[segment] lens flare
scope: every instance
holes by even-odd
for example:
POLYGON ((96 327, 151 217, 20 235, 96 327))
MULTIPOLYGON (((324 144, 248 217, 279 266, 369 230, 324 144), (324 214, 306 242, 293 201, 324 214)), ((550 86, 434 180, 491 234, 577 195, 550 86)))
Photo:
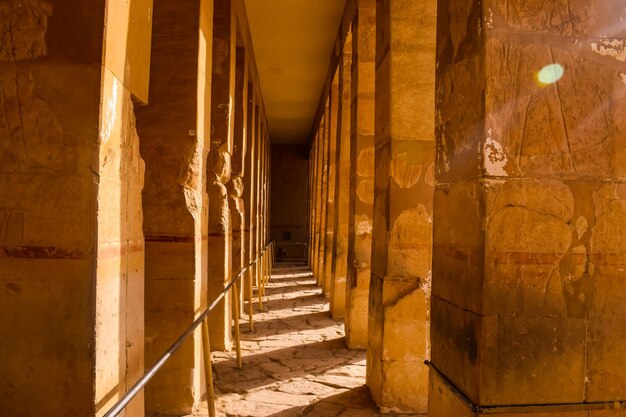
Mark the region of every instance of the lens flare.
POLYGON ((555 83, 561 79, 564 74, 564 68, 559 64, 552 64, 546 66, 540 70, 537 74, 537 80, 540 85, 544 86, 555 83))

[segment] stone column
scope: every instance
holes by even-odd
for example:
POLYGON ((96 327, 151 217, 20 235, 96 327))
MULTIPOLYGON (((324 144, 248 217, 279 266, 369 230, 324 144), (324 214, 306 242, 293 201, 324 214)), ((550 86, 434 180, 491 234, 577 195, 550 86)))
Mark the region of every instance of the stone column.
MULTIPOLYGON (((245 265, 245 249, 244 245, 245 237, 245 209, 242 197, 244 192, 244 164, 246 152, 246 136, 248 81, 248 74, 246 58, 246 52, 244 48, 237 48, 236 55, 236 75, 234 121, 234 137, 231 180, 227 185, 232 228, 232 278, 236 277, 245 265)), ((241 310, 243 303, 242 281, 238 284, 238 296, 240 300, 239 305, 241 310)), ((233 313, 239 315, 242 311, 233 313)))
MULTIPOLYGON (((148 96, 152 1, 141 0, 133 3, 107 3, 101 89, 99 169, 92 167, 97 176, 98 190, 94 208, 96 212, 96 228, 91 230, 97 237, 95 328, 91 330, 95 336, 95 372, 96 416, 101 415, 144 374, 144 240, 142 228, 142 211, 141 194, 143 187, 145 167, 139 153, 139 140, 135 125, 134 101, 146 103, 148 96)), ((126 416, 144 416, 143 396, 139 395, 126 409, 126 416)))
POLYGON ((262 144, 261 151, 262 157, 261 164, 261 189, 260 212, 261 216, 260 219, 261 225, 260 229, 261 241, 261 250, 265 249, 267 236, 266 233, 266 225, 267 221, 265 209, 266 209, 267 189, 267 132, 265 123, 262 123, 262 144))
POLYGON ((266 125, 263 123, 262 139, 263 139, 261 152, 262 152, 261 182, 261 205, 260 209, 261 217, 261 250, 265 249, 268 239, 268 218, 267 214, 268 182, 268 137, 266 125))
POLYGON ((271 171, 270 148, 270 140, 269 131, 267 131, 266 136, 267 137, 265 150, 266 154, 265 161, 265 205, 264 209, 265 217, 265 245, 269 244, 270 240, 270 200, 270 175, 271 171))
MULTIPOLYGON (((231 278, 232 266, 232 227, 226 186, 231 176, 231 157, 233 149, 234 111, 231 98, 235 96, 236 26, 236 17, 232 0, 214 0, 213 31, 213 47, 211 120, 212 126, 208 173, 209 215, 209 233, 208 284, 209 302, 217 298, 231 278)), ((209 326, 212 349, 221 350, 230 349, 231 326, 230 319, 230 298, 228 295, 209 316, 209 326)))
MULTIPOLYGON (((256 185, 256 207, 255 211, 256 215, 255 218, 256 240, 256 252, 258 257, 261 253, 262 247, 262 224, 261 220, 262 198, 262 162, 263 154, 262 147, 263 139, 262 120, 262 116, 260 115, 257 121, 256 127, 257 131, 257 142, 256 142, 258 153, 256 168, 256 176, 257 180, 256 185)), ((255 269, 255 278, 258 286, 262 270, 260 260, 255 269)))
MULTIPOLYGON (((254 164, 257 157, 257 151, 254 145, 255 137, 255 120, 257 116, 257 110, 254 104, 255 100, 254 84, 250 81, 248 85, 246 136, 246 143, 244 187, 244 192, 243 196, 244 204, 244 219, 245 223, 244 230, 244 247, 245 265, 249 265, 256 257, 254 242, 254 215, 254 206, 255 175, 254 164)), ((246 283, 244 286, 244 294, 248 294, 246 289, 250 279, 254 284, 254 272, 253 268, 249 268, 246 274, 246 283)), ((252 300, 249 300, 251 309, 252 304, 252 300)))
POLYGON ((316 139, 313 137, 309 151, 308 182, 308 215, 309 221, 308 225, 307 258, 307 264, 312 267, 312 256, 313 252, 312 249, 314 241, 315 204, 315 195, 314 191, 315 177, 315 154, 314 150, 316 145, 316 139))
POLYGON ((358 6, 352 30, 352 60, 351 94, 352 98, 350 132, 352 146, 350 150, 350 183, 348 241, 348 270, 346 288, 346 304, 345 325, 347 347, 365 349, 368 344, 367 322, 368 318, 368 296, 369 292, 374 184, 374 88, 376 29, 376 15, 375 0, 358 0, 358 6))
POLYGON ((266 127, 263 133, 265 140, 263 148, 263 247, 267 246, 269 233, 269 218, 267 209, 269 206, 268 202, 269 190, 269 180, 268 182, 270 164, 269 166, 269 136, 266 127))
POLYGON ((383 0, 377 2, 376 18, 377 30, 376 63, 375 192, 372 245, 372 268, 369 301, 369 340, 367 370, 368 383, 374 399, 382 409, 422 413, 427 412, 428 371, 423 362, 429 357, 429 318, 432 244, 432 209, 434 189, 434 88, 436 1, 416 2, 401 2, 383 0))
POLYGON ((264 211, 264 229, 265 245, 269 244, 269 228, 270 224, 269 209, 269 190, 270 182, 269 184, 270 174, 270 141, 269 132, 266 128, 265 138, 266 136, 265 149, 265 174, 264 178, 265 182, 264 211))
POLYGON ((329 114, 330 100, 327 98, 325 112, 323 120, 320 124, 321 143, 321 166, 320 173, 321 177, 320 200, 320 240, 318 246, 318 260, 316 282, 318 286, 323 286, 324 283, 326 239, 326 232, 327 228, 326 217, 328 198, 328 183, 329 179, 328 172, 329 164, 330 142, 329 132, 330 118, 329 114))
POLYGON ((344 47, 342 60, 339 65, 339 110, 339 121, 336 165, 335 216, 334 220, 335 240, 333 251, 335 255, 333 262, 333 277, 331 284, 330 312, 335 319, 343 318, 345 314, 348 243, 349 209, 350 179, 350 146, 351 89, 352 43, 351 33, 349 31, 344 47))
MULTIPOLYGON (((189 92, 198 91, 201 97, 209 96, 211 81, 202 69, 211 58, 211 51, 201 50, 197 30, 187 30, 197 26, 202 13, 204 25, 199 30, 211 35, 211 20, 212 1, 194 1, 181 5, 171 0, 155 0, 154 8, 150 79, 151 88, 149 105, 137 107, 137 128, 139 133, 141 154, 146 164, 146 177, 143 195, 146 283, 145 293, 146 365, 151 366, 177 339, 194 319, 196 312, 206 308, 206 244, 207 204, 205 166, 209 143, 207 106, 200 104, 198 96, 189 92)), ((187 343, 168 362, 146 388, 146 414, 189 414, 194 405, 200 402, 203 389, 200 383, 202 370, 201 341, 199 337, 187 343)))
POLYGON ((309 149, 308 172, 308 194, 307 198, 308 206, 308 215, 309 221, 308 225, 307 258, 307 264, 312 267, 312 260, 314 237, 315 207, 315 195, 314 191, 315 177, 315 155, 314 151, 316 144, 315 138, 313 138, 309 149))
POLYGON ((437 154, 432 315, 432 362, 429 415, 435 417, 455 415, 482 416, 497 406, 508 415, 541 416, 623 416, 626 387, 626 330, 626 285, 623 278, 626 265, 626 190, 623 183, 626 164, 626 119, 623 111, 626 100, 624 57, 624 1, 505 2, 471 1, 461 7, 451 1, 441 1, 438 15, 437 120, 437 154), (462 395, 477 407, 472 411, 459 399, 462 395))
MULTIPOLYGON (((263 122, 261 120, 260 127, 259 162, 259 199, 258 203, 259 241, 259 253, 262 252, 265 246, 265 215, 264 211, 265 205, 265 173, 266 165, 265 140, 266 142, 265 133, 265 127, 263 122)), ((261 277, 265 270, 261 269, 259 272, 261 277)))
MULTIPOLYGON (((146 103, 148 91, 152 1, 137 1, 131 5, 36 0, 0 4, 0 150, 0 355, 0 409, 3 415, 31 416, 100 415, 136 381, 144 369, 143 348, 144 248, 141 199, 144 165, 139 153, 139 140, 135 127, 133 96, 137 102, 146 103)), ((144 416, 142 394, 128 406, 126 416, 144 416)))
POLYGON ((316 132, 314 153, 315 159, 315 175, 314 196, 315 206, 314 235, 314 244, 312 248, 313 255, 312 270, 314 276, 317 277, 319 261, 320 228, 321 224, 321 209, 322 211, 321 198, 322 172, 323 138, 322 134, 323 130, 323 119, 316 132))
POLYGON ((323 290, 324 295, 328 298, 332 297, 331 289, 333 278, 333 266, 335 238, 334 224, 335 212, 335 195, 337 176, 336 177, 337 155, 338 129, 338 119, 340 98, 339 97, 339 75, 337 71, 333 78, 329 100, 330 106, 329 110, 330 118, 330 122, 328 127, 329 143, 327 164, 328 164, 327 174, 328 176, 326 214, 325 225, 326 223, 326 233, 324 253, 323 290))

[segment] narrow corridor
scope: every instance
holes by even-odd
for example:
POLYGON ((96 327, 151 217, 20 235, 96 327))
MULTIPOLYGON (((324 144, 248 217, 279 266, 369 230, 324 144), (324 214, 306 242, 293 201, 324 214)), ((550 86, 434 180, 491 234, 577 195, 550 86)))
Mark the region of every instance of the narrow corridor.
POLYGON ((235 352, 213 352, 217 416, 289 417, 294 416, 344 417, 353 416, 380 416, 365 384, 365 352, 347 350, 344 339, 343 322, 332 319, 328 311, 328 300, 321 295, 321 289, 317 287, 308 266, 276 266, 267 289, 263 312, 256 315, 254 332, 250 333, 247 324, 242 325, 242 342, 243 370, 236 369, 235 352))

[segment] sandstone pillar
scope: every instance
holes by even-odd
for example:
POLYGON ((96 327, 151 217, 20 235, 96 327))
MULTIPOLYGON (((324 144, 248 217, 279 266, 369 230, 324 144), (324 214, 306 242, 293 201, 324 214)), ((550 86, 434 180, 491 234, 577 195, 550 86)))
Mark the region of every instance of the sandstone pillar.
MULTIPOLYGON (((268 243, 268 214, 267 210, 268 204, 268 177, 269 155, 268 149, 269 139, 266 125, 263 123, 263 129, 262 164, 262 173, 261 178, 262 182, 261 205, 261 250, 265 249, 268 243)), ((265 274, 266 270, 263 271, 265 274)), ((266 258, 265 262, 267 262, 266 258)))
POLYGON ((308 217, 309 221, 308 226, 307 257, 307 262, 308 266, 312 266, 312 260, 314 237, 315 207, 315 196, 314 192, 315 176, 315 154, 314 150, 316 145, 316 139, 314 136, 309 150, 308 183, 308 197, 307 201, 308 205, 308 217))
POLYGON ((429 415, 435 417, 455 415, 478 416, 498 410, 512 416, 623 416, 626 385, 625 349, 626 287, 623 276, 626 260, 624 185, 626 126, 623 110, 626 99, 623 58, 626 41, 621 20, 625 10, 623 1, 504 2, 490 1, 465 3, 441 1, 438 15, 437 120, 437 188, 435 196, 432 319, 432 364, 429 415))
POLYGON ((328 197, 328 187, 329 177, 328 173, 329 165, 330 141, 329 129, 330 121, 329 111, 330 107, 330 102, 327 98, 323 120, 320 124, 321 139, 322 143, 321 156, 321 166, 320 173, 321 177, 320 198, 320 240, 318 246, 318 258, 316 282, 318 286, 323 286, 324 283, 326 239, 326 234, 327 226, 326 217, 328 197))
MULTIPOLYGON (((142 228, 142 210, 141 195, 144 177, 144 164, 139 154, 139 139, 136 131, 133 99, 146 103, 148 95, 152 1, 144 0, 131 3, 108 2, 105 15, 104 66, 102 70, 100 121, 100 148, 98 176, 99 182, 96 205, 97 241, 95 328, 96 388, 96 416, 100 415, 143 375, 144 367, 144 243, 142 228)), ((143 395, 139 395, 126 409, 126 416, 144 416, 143 395)))
POLYGON ((328 298, 332 297, 331 289, 333 278, 333 266, 334 252, 335 232, 334 228, 335 208, 335 195, 337 176, 336 177, 337 155, 338 129, 338 119, 340 98, 339 97, 339 75, 336 71, 332 82, 329 100, 330 107, 329 110, 330 119, 328 129, 329 140, 328 163, 327 174, 328 178, 326 208, 326 233, 324 253, 323 288, 324 295, 328 298))
MULTIPOLYGON (((232 275, 234 279, 245 266, 245 249, 244 245, 245 237, 245 210, 243 197, 244 189, 244 164, 246 152, 246 125, 247 119, 248 73, 245 48, 237 48, 236 55, 236 75, 234 121, 234 137, 231 180, 227 185, 232 228, 232 275)), ((243 304, 242 279, 238 286, 239 305, 241 310, 243 304)), ((233 313, 239 315, 242 311, 233 313)))
MULTIPOLYGON (((256 208, 255 210, 256 214, 255 218, 256 238, 256 252, 258 257, 261 253, 262 249, 262 223, 261 219, 262 215, 261 211, 262 209, 262 186, 263 148, 263 130, 262 117, 258 118, 256 127, 257 131, 257 143, 258 154, 256 168, 256 178, 258 179, 256 185, 256 203, 255 201, 256 208)), ((260 259, 255 270, 255 278, 258 286, 259 285, 262 271, 262 264, 260 259)))
MULTIPOLYGON (((255 197, 254 193, 256 180, 254 166, 257 155, 257 150, 255 144, 255 122, 258 111, 254 103, 255 99, 254 86, 250 81, 248 87, 248 93, 246 135, 246 149, 244 169, 245 174, 244 179, 244 192, 243 196, 244 204, 244 219, 245 223, 244 230, 244 253, 245 259, 244 266, 249 264, 255 260, 257 255, 255 251, 254 240, 255 242, 254 216, 255 218, 254 205, 255 197)), ((246 280, 245 288, 254 283, 254 270, 251 266, 245 276, 246 280)), ((252 308, 252 298, 249 301, 249 308, 252 308)), ((244 294, 248 297, 248 292, 244 288, 244 294)))
MULTIPOLYGON (((265 126, 261 121, 260 128, 260 144, 259 153, 260 157, 259 164, 259 199, 258 203, 259 241, 259 251, 262 252, 265 247, 265 190, 266 182, 265 176, 266 162, 265 141, 266 143, 265 130, 265 126)), ((264 264, 260 264, 261 268, 259 272, 259 277, 263 278, 265 273, 264 264)))
MULTIPOLYGON (((198 23, 200 32, 210 36, 212 32, 212 1, 192 1, 183 5, 171 0, 155 0, 154 5, 153 28, 154 40, 152 44, 150 78, 151 91, 149 105, 137 108, 137 129, 141 138, 140 151, 146 165, 146 177, 143 198, 144 221, 143 226, 146 243, 145 333, 146 365, 151 366, 177 339, 194 319, 195 313, 207 308, 206 265, 207 202, 205 167, 209 143, 209 103, 199 102, 210 95, 211 78, 206 78, 204 68, 210 68, 211 51, 199 46, 198 23)), ((197 337, 184 345, 146 387, 146 414, 190 414, 194 405, 200 402, 203 389, 201 382, 202 365, 201 338, 197 337)))
POLYGON ((269 218, 268 214, 269 200, 269 172, 270 168, 269 153, 269 134, 266 128, 264 134, 265 142, 263 148, 263 248, 267 245, 269 241, 269 218))
POLYGON ((349 209, 350 179, 350 146, 351 88, 352 38, 349 31, 344 47, 343 56, 339 65, 339 92, 338 99, 340 99, 338 115, 339 121, 336 163, 335 217, 334 219, 335 239, 333 251, 335 255, 333 262, 333 275, 331 286, 330 310, 334 319, 343 318, 345 314, 348 243, 349 209))
MULTIPOLYGON (((4 2, 0 5, 0 150, 0 330, 0 355, 0 409, 4 415, 101 415, 143 373, 143 326, 144 242, 141 228, 142 212, 143 162, 139 155, 139 139, 136 132, 133 99, 146 103, 148 92, 152 1, 137 1, 130 5, 83 2, 48 1, 4 2)), ((128 408, 127 416, 143 416, 143 398, 141 394, 128 408)))
POLYGON ((345 325, 347 347, 365 349, 368 344, 368 297, 369 291, 374 187, 374 87, 376 27, 376 9, 374 0, 359 0, 355 19, 352 30, 352 45, 351 110, 350 137, 352 145, 350 149, 350 180, 348 240, 348 268, 346 288, 346 304, 345 325))
MULTIPOLYGON (((213 53, 211 109, 211 145, 207 175, 209 200, 208 275, 208 284, 209 302, 217 298, 231 279, 232 265, 232 227, 226 186, 231 176, 231 156, 233 151, 234 113, 232 98, 235 94, 236 28, 236 17, 232 0, 214 0, 213 31, 213 53)), ((212 347, 217 350, 230 349, 231 324, 230 319, 230 298, 228 295, 209 316, 209 327, 212 347)))
POLYGON ((312 250, 313 255, 312 268, 313 275, 317 278, 319 259, 320 229, 321 225, 321 209, 322 211, 321 198, 322 172, 323 138, 323 119, 319 125, 316 134, 314 150, 315 163, 314 186, 314 212, 315 216, 314 221, 314 240, 312 250))
POLYGON ((432 209, 434 188, 434 90, 436 1, 416 2, 401 2, 383 0, 377 2, 376 17, 377 32, 376 61, 375 193, 372 246, 372 268, 369 299, 369 338, 367 370, 368 383, 374 399, 382 409, 423 413, 427 412, 428 371, 423 362, 428 358, 432 238, 432 209))
POLYGON ((307 240, 307 265, 311 267, 311 263, 312 253, 311 249, 313 242, 313 231, 312 226, 314 222, 314 197, 312 192, 313 188, 313 178, 314 172, 313 168, 314 160, 313 153, 313 149, 315 145, 315 140, 313 139, 310 146, 308 156, 308 172, 307 205, 307 214, 308 218, 307 231, 308 235, 307 240))

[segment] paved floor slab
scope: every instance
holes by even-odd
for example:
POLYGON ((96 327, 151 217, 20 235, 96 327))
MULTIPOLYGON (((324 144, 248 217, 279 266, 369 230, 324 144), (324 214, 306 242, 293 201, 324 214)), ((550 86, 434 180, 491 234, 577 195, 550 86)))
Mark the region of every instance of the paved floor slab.
MULTIPOLYGON (((246 324, 242 324, 242 342, 243 370, 236 369, 234 352, 214 352, 213 363, 217 401, 216 408, 218 417, 294 417, 298 416, 317 417, 334 417, 381 416, 365 385, 365 352, 348 350, 344 338, 343 322, 330 318, 328 301, 321 294, 308 268, 303 266, 282 266, 274 268, 272 278, 266 290, 266 298, 263 304, 265 311, 260 312, 256 303, 255 330, 251 333, 246 324)), ((202 407, 197 415, 206 415, 206 408, 202 407)))

